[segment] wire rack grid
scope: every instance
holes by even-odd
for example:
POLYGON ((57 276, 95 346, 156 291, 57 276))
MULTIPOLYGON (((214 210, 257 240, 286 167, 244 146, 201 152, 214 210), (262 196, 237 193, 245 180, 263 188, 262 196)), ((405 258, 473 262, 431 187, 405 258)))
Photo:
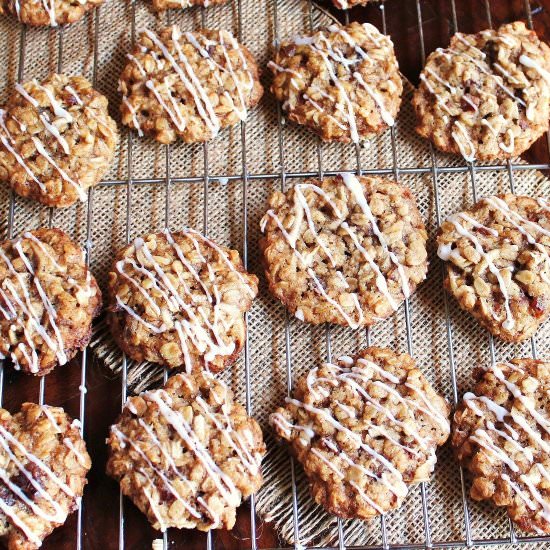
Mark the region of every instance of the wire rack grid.
MULTIPOLYGON (((279 179, 282 191, 286 189, 289 180, 311 177, 322 177, 338 174, 342 170, 324 170, 321 143, 316 143, 318 171, 286 171, 284 127, 285 120, 279 103, 277 109, 277 133, 280 170, 276 172, 249 173, 247 166, 247 143, 246 122, 240 122, 241 174, 209 174, 209 144, 203 144, 203 174, 175 177, 171 176, 171 147, 165 146, 165 178, 133 178, 133 132, 127 132, 127 178, 100 181, 100 186, 124 186, 126 190, 125 240, 129 243, 132 233, 132 190, 137 185, 163 184, 165 193, 164 208, 164 225, 169 228, 171 208, 171 188, 174 183, 203 183, 203 196, 202 231, 207 236, 209 227, 208 199, 210 182, 215 179, 240 182, 242 187, 242 256, 245 267, 248 263, 248 203, 247 194, 249 181, 279 179)), ((380 516, 381 545, 347 546, 345 542, 345 531, 342 521, 338 520, 338 539, 335 546, 307 546, 313 550, 372 550, 467 547, 550 542, 550 537, 517 535, 510 521, 508 538, 476 539, 472 537, 469 507, 463 472, 460 468, 460 480, 465 538, 460 540, 433 540, 430 525, 429 503, 424 484, 420 484, 424 533, 424 543, 391 544, 385 518, 380 516)), ((514 175, 517 171, 550 169, 550 163, 513 164, 510 160, 505 164, 479 164, 469 163, 459 166, 439 166, 434 148, 430 145, 430 166, 400 166, 394 128, 390 134, 393 163, 391 167, 372 169, 362 167, 359 147, 355 145, 356 173, 395 177, 397 181, 402 174, 428 174, 432 178, 437 224, 442 221, 439 176, 446 173, 466 173, 470 178, 472 199, 477 199, 476 179, 478 174, 487 171, 507 172, 510 189, 514 193, 514 175)), ((453 400, 455 404, 458 400, 457 380, 453 344, 453 329, 450 315, 448 297, 444 294, 447 345, 453 400)), ((295 461, 290 456, 289 463, 292 479, 292 509, 295 549, 307 548, 300 543, 300 514, 297 493, 295 461)), ((93 187, 88 191, 84 250, 86 254, 86 263, 90 263, 92 248, 93 216, 93 187)), ((79 415, 82 434, 85 428, 87 353, 85 349, 81 356, 79 415)), ((285 312, 285 352, 287 392, 292 392, 293 372, 289 318, 285 312)), ((92 79, 94 86, 97 80, 101 9, 97 8, 92 16, 94 37, 92 79)), ((247 335, 244 348, 244 379, 246 390, 246 408, 249 414, 253 413, 253 398, 250 378, 249 343, 247 335)), ((26 26, 20 29, 17 80, 22 83, 25 74, 26 26)), ((412 312, 408 299, 403 306, 408 353, 413 354, 412 312)), ((250 542, 246 547, 254 550, 258 549, 258 533, 256 527, 255 501, 253 495, 250 500, 250 542)), ((124 498, 120 492, 119 501, 118 545, 121 550, 125 548, 124 498)), ((420 0, 415 1, 422 60, 426 57, 423 28, 423 14, 420 0)), ((121 382, 121 408, 125 404, 128 392, 128 359, 123 355, 121 382)), ((16 210, 16 196, 11 190, 8 211, 8 237, 12 239, 16 210)), ((84 507, 82 501, 78 509, 75 546, 79 550, 83 547, 82 521, 84 507)), ((61 73, 63 66, 63 28, 59 27, 57 34, 57 70, 61 73)), ((273 0, 274 48, 278 48, 280 36, 278 20, 277 0, 273 0)), ((241 0, 237 0, 238 40, 246 42, 243 32, 241 0)), ((325 335, 326 359, 332 361, 331 328, 327 326, 325 335)), ((130 9, 132 14, 130 31, 132 45, 136 34, 135 0, 131 0, 130 9)), ((455 0, 449 0, 454 33, 459 30, 455 0)), ((534 27, 530 0, 524 0, 525 17, 530 28, 534 27)), ((38 393, 38 402, 43 405, 46 386, 46 377, 41 377, 38 393)), ((488 26, 492 27, 490 0, 483 1, 488 26)), ((313 3, 307 0, 309 17, 309 30, 314 30, 313 3)), ((2 402, 4 384, 4 365, 0 362, 0 406, 2 402)), ((206 539, 206 550, 215 549, 215 537, 209 532, 206 539)), ((381 1, 382 32, 386 32, 385 4, 381 1)), ((163 550, 170 546, 170 530, 162 538, 163 550)), ((493 338, 489 336, 491 359, 496 359, 493 338)), ((54 208, 49 208, 48 225, 52 226, 55 215, 54 208)), ((536 339, 531 338, 532 357, 537 357, 536 339)), ((368 328, 365 332, 365 343, 370 346, 372 338, 368 328)), ((205 10, 201 7, 201 26, 205 27, 205 10)), ((171 23, 170 11, 166 15, 166 23, 171 23)), ((345 11, 345 21, 349 22, 349 12, 345 11)), ((546 136, 550 153, 550 135, 546 136)), ((165 369, 164 378, 169 376, 165 369)))

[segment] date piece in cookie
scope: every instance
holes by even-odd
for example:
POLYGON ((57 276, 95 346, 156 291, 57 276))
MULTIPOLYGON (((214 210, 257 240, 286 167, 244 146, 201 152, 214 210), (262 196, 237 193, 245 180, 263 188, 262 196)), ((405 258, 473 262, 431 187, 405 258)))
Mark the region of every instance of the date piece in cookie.
POLYGON ((538 328, 550 315, 550 204, 544 199, 508 194, 484 198, 466 211, 452 215, 442 224, 437 239, 439 257, 448 262, 444 286, 457 300, 461 308, 472 314, 482 326, 505 341, 518 342, 532 336, 538 328))
POLYGON ((285 193, 275 192, 270 199, 270 209, 263 218, 261 228, 265 235, 260 243, 264 256, 266 274, 271 292, 299 319, 316 324, 328 322, 353 327, 368 326, 391 315, 425 278, 428 265, 426 247, 427 235, 413 196, 408 188, 386 179, 344 174, 319 181, 295 185, 285 193))
POLYGON ((391 39, 380 33, 373 25, 354 22, 347 26, 332 25, 315 33, 282 43, 274 59, 268 65, 274 75, 271 91, 282 104, 284 110, 291 121, 308 126, 325 141, 358 142, 372 137, 393 125, 401 103, 402 83, 391 39))
POLYGON ((86 476, 92 464, 81 435, 79 422, 70 418, 61 408, 24 402, 20 411, 12 416, 7 410, 0 408, 0 538, 10 550, 36 550, 41 546, 43 539, 57 527, 64 524, 69 514, 78 508, 86 482, 86 476))
POLYGON ((0 243, 0 357, 10 359, 17 370, 41 376, 46 374, 58 365, 64 365, 89 343, 91 335, 92 319, 99 314, 101 306, 101 293, 95 279, 87 267, 83 250, 60 229, 42 229, 25 232, 18 238, 0 243))
POLYGON ((122 349, 135 361, 149 361, 173 368, 184 367, 187 373, 199 367, 216 372, 233 362, 243 347, 246 335, 245 312, 249 310, 258 290, 258 278, 245 271, 237 251, 220 246, 192 229, 180 231, 150 234, 136 240, 118 253, 109 276, 110 323, 114 337, 122 349))
POLYGON ((108 440, 109 454, 107 473, 119 482, 122 490, 147 517, 155 529, 164 531, 168 528, 196 528, 202 531, 213 529, 231 529, 235 523, 236 509, 244 499, 259 489, 263 482, 260 465, 265 452, 261 429, 256 421, 247 415, 243 406, 233 400, 233 394, 224 384, 206 373, 197 377, 185 374, 177 374, 170 378, 164 389, 149 391, 129 399, 117 424, 112 426, 108 440))
POLYGON ((91 84, 83 77, 53 74, 41 83, 36 80, 15 85, 15 91, 4 108, 0 110, 0 180, 6 181, 18 195, 34 199, 48 206, 61 207, 70 206, 78 200, 85 201, 87 189, 97 184, 108 169, 112 161, 118 138, 116 125, 107 112, 108 101, 104 96, 92 88, 91 84))
POLYGON ((522 530, 542 534, 550 534, 550 363, 529 359, 515 359, 508 363, 498 363, 485 370, 475 369, 476 383, 474 393, 466 393, 454 416, 453 432, 451 441, 458 459, 473 475, 471 497, 476 500, 491 500, 495 505, 506 507, 510 517, 522 530))
POLYGON ((206 7, 216 5, 220 5, 228 2, 228 0, 152 0, 152 4, 153 10, 158 11, 164 11, 170 9, 181 9, 188 8, 194 6, 199 6, 206 7))
POLYGON ((417 116, 417 133, 429 139, 442 151, 460 154, 469 162, 476 160, 490 161, 518 156, 530 147, 549 127, 550 101, 550 48, 539 40, 535 32, 527 29, 522 21, 501 26, 498 30, 486 30, 473 35, 455 34, 448 48, 438 49, 429 56, 420 77, 420 84, 412 100, 417 116))
POLYGON ((369 519, 399 507, 408 493, 410 485, 429 480, 436 462, 435 449, 446 441, 450 433, 449 419, 450 407, 444 399, 436 393, 409 355, 397 354, 387 349, 372 347, 361 351, 355 358, 341 357, 336 365, 328 364, 313 369, 298 382, 292 398, 286 398, 286 405, 271 415, 270 420, 278 436, 289 443, 292 451, 302 465, 309 480, 314 500, 329 512, 343 518, 369 519))
POLYGON ((5 13, 10 13, 17 17, 21 22, 27 25, 38 26, 48 26, 55 27, 62 25, 73 23, 83 18, 86 13, 91 10, 102 4, 105 0, 0 0, 0 14, 5 13))
POLYGON ((158 141, 165 144, 172 143, 179 137, 187 143, 204 142, 216 137, 222 128, 235 125, 247 118, 248 110, 258 103, 263 93, 263 89, 259 82, 259 71, 256 63, 249 51, 228 32, 223 30, 203 30, 196 32, 182 32, 176 25, 162 29, 158 35, 148 29, 142 32, 125 68, 120 78, 120 90, 123 96, 121 106, 122 122, 142 134, 150 134, 158 141))

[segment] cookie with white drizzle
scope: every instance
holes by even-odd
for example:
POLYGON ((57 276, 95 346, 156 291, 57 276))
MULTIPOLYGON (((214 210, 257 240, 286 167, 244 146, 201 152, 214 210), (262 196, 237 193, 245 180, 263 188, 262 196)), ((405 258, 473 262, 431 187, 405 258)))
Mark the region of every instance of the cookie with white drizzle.
POLYGON ((450 432, 449 418, 450 406, 433 388, 409 355, 395 353, 388 349, 372 347, 363 350, 355 357, 341 357, 335 365, 327 363, 313 369, 298 381, 291 397, 286 399, 286 405, 271 415, 270 422, 278 436, 289 443, 292 452, 303 466, 315 501, 331 513, 343 518, 370 519, 401 506, 412 484, 428 481, 436 463, 435 449, 446 441, 450 432))
POLYGON ((202 531, 214 529, 231 529, 235 523, 236 509, 242 501, 262 486, 261 462, 265 452, 262 433, 258 423, 247 415, 245 408, 234 400, 230 388, 207 373, 198 376, 177 374, 170 378, 164 388, 145 392, 129 399, 117 424, 112 426, 108 440, 109 454, 107 473, 119 482, 122 490, 147 517, 154 528, 164 532, 168 528, 196 528, 202 531))
POLYGON ((0 0, 0 14, 5 13, 10 13, 26 25, 39 26, 48 26, 55 27, 76 22, 83 18, 87 12, 101 5, 106 0, 0 0))
POLYGON ((0 538, 10 550, 35 550, 41 546, 43 539, 57 527, 64 524, 69 514, 78 508, 86 482, 86 476, 92 465, 80 432, 79 420, 72 420, 61 408, 24 402, 19 413, 12 415, 5 409, 0 409, 0 538))
POLYGON ((274 76, 271 91, 280 102, 289 120, 310 128, 326 141, 358 142, 372 137, 393 125, 400 106, 403 87, 391 39, 380 33, 373 25, 354 22, 346 26, 335 24, 311 34, 294 38, 281 44, 274 59, 268 65, 274 76))
POLYGON ((245 312, 249 310, 258 291, 258 278, 245 271, 237 251, 220 246, 194 230, 186 229, 181 231, 156 233, 137 238, 117 254, 109 278, 109 320, 114 338, 127 355, 137 361, 149 361, 173 368, 182 368, 188 373, 199 367, 216 373, 235 360, 244 345, 246 334, 245 312))
POLYGON ((258 103, 263 93, 263 89, 259 82, 259 70, 250 52, 226 30, 202 30, 195 32, 183 32, 176 25, 162 29, 158 34, 149 30, 142 31, 123 71, 120 78, 119 87, 123 97, 121 105, 122 122, 137 131, 139 135, 148 134, 161 143, 173 143, 179 138, 188 143, 203 142, 213 139, 224 128, 246 120, 249 110, 258 103))
POLYGON ((205 7, 217 5, 224 4, 228 2, 228 0, 152 0, 152 4, 153 10, 158 11, 164 11, 168 9, 183 9, 188 8, 194 6, 200 6, 205 7))
POLYGON ((14 93, 0 112, 0 180, 4 180, 21 196, 34 199, 48 206, 67 207, 79 200, 87 200, 87 189, 97 184, 110 167, 118 139, 116 124, 107 112, 108 102, 84 77, 53 74, 40 83, 35 79, 23 84, 16 84, 14 93))
POLYGON ((87 267, 83 250, 59 229, 41 229, 25 232, 15 239, 0 243, 0 357, 11 361, 15 369, 41 376, 49 372, 58 365, 64 365, 80 350, 85 348, 91 337, 92 319, 98 315, 101 307, 101 293, 95 279, 87 267))
POLYGON ((519 342, 532 336, 538 328, 550 315, 550 210, 545 199, 508 194, 484 198, 467 210, 450 216, 441 226, 437 239, 439 257, 448 262, 444 286, 457 300, 461 308, 473 315, 483 327, 502 339, 511 342, 519 342))
POLYGON ((439 48, 429 56, 420 77, 420 83, 412 101, 417 117, 417 133, 429 139, 442 151, 460 154, 468 161, 490 161, 515 157, 527 150, 549 128, 550 106, 550 48, 538 38, 535 32, 526 28, 522 21, 501 26, 498 30, 486 30, 473 35, 455 34, 447 48, 439 48))
POLYGON ((328 322, 353 327, 368 326, 393 314, 404 300, 410 296, 426 276, 428 265, 426 247, 427 233, 417 208, 415 199, 409 189, 392 181, 376 177, 358 177, 352 174, 342 174, 337 176, 295 185, 285 193, 275 192, 269 199, 270 208, 262 219, 261 228, 264 235, 260 242, 270 291, 300 320, 316 324, 328 322))
POLYGON ((485 370, 480 368, 474 370, 475 383, 474 392, 466 392, 454 415, 452 442, 457 458, 474 475, 470 493, 474 500, 492 500, 495 505, 505 507, 510 517, 522 530, 539 534, 550 534, 550 363, 531 359, 514 359, 507 363, 496 363, 485 370))

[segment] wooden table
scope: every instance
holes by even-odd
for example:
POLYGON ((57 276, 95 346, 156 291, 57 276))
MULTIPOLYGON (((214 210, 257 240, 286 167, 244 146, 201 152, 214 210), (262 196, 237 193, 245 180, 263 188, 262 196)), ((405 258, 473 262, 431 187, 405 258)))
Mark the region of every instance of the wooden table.
MULTIPOLYGON (((119 500, 118 485, 105 476, 106 449, 105 440, 109 425, 116 419, 120 408, 120 380, 89 355, 86 408, 86 437, 93 464, 84 498, 83 528, 85 533, 83 543, 86 550, 113 550, 118 548, 118 512, 119 500)), ((392 36, 402 72, 413 82, 417 81, 421 65, 421 51, 418 30, 415 0, 387 0, 387 13, 388 33, 392 36)), ((80 357, 69 365, 58 369, 48 376, 45 400, 49 404, 63 406, 68 413, 76 417, 79 409, 80 363, 80 357)), ((426 53, 448 43, 451 16, 449 0, 422 0, 426 53)), ((36 401, 39 384, 37 380, 7 369, 4 389, 5 407, 12 411, 17 410, 23 401, 36 401)), ((126 500, 125 540, 127 550, 149 550, 155 534, 138 510, 126 500)), ((240 510, 236 527, 230 532, 222 531, 215 534, 215 550, 237 550, 250 548, 249 510, 245 504, 240 510)), ((459 30, 469 32, 488 27, 482 0, 456 0, 459 30)), ((56 530, 44 543, 43 550, 63 550, 76 547, 76 514, 72 514, 65 526, 56 530)), ((491 0, 491 11, 494 24, 525 18, 524 0, 491 0)), ((171 548, 190 550, 204 550, 206 537, 203 533, 186 530, 180 531, 170 530, 171 548)), ((550 0, 531 0, 534 24, 540 36, 550 43, 550 0)), ((365 8, 354 8, 349 16, 351 20, 368 21, 381 28, 380 5, 373 4, 365 8)), ((279 545, 273 528, 257 519, 258 548, 271 548, 279 545)), ((534 162, 548 162, 545 137, 534 145, 527 157, 534 162)), ((320 3, 330 9, 331 2, 326 0, 320 3)), ((343 13, 332 10, 341 19, 343 13)))

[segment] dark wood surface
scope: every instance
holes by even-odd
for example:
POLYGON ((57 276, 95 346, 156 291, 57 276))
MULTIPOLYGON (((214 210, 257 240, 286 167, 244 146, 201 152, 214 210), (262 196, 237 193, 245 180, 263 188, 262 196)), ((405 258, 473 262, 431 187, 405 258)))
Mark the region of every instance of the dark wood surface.
MULTIPOLYGON (((105 438, 110 424, 115 420, 120 409, 121 392, 119 379, 90 356, 87 371, 86 420, 86 439, 93 463, 83 502, 84 550, 109 550, 118 548, 118 486, 106 477, 104 470, 106 458, 105 438)), ((413 82, 417 81, 421 65, 421 51, 418 30, 416 4, 414 0, 388 0, 386 9, 388 30, 393 39, 402 71, 413 82)), ((45 401, 49 404, 63 406, 68 413, 76 417, 79 411, 80 357, 69 365, 56 370, 47 377, 45 401)), ((449 0, 421 0, 426 53, 448 43, 451 16, 449 0)), ((4 406, 15 412, 23 401, 37 401, 39 381, 6 369, 4 392, 4 406)), ((151 541, 157 536, 137 510, 126 500, 125 529, 126 548, 132 550, 151 549, 151 541)), ((249 509, 245 505, 240 509, 237 524, 232 532, 216 532, 214 538, 215 550, 240 550, 250 547, 249 509)), ((487 27, 483 0, 456 0, 459 30, 470 32, 487 27)), ((44 543, 43 550, 63 550, 76 547, 76 514, 72 514, 64 527, 57 529, 44 543)), ((492 0, 491 11, 494 24, 525 18, 525 0, 492 0)), ((180 532, 170 530, 170 547, 191 550, 205 549, 205 534, 186 530, 180 532)), ((539 34, 550 43, 550 0, 532 0, 531 5, 535 26, 539 34)), ((356 8, 351 11, 351 20, 368 21, 381 28, 381 17, 378 3, 365 8, 356 8)), ((279 545, 272 527, 257 520, 258 548, 273 548, 279 545)), ((547 162, 547 149, 545 139, 534 145, 528 155, 532 161, 547 162)), ((320 2, 327 7, 331 6, 330 1, 320 2)))

